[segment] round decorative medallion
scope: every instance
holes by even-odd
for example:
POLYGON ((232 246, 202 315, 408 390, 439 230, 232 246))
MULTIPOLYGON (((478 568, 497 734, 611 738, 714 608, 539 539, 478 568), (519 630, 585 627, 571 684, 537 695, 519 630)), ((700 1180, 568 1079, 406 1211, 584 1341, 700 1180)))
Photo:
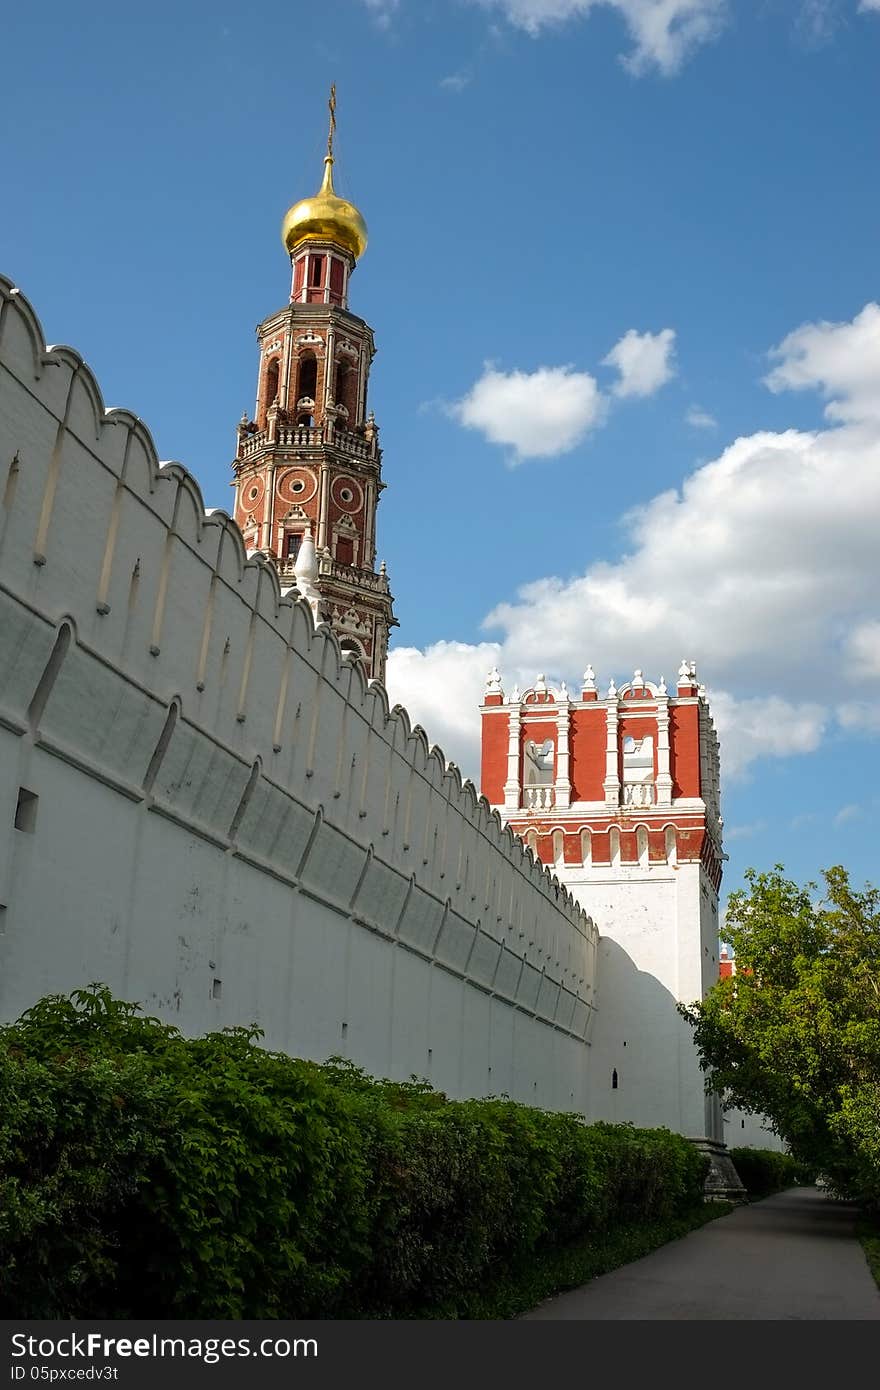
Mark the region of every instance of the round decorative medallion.
POLYGON ((278 492, 281 497, 293 503, 302 504, 310 500, 315 494, 317 490, 317 479, 312 470, 305 468, 294 468, 283 474, 278 483, 278 492))
POLYGON ((359 483, 354 479, 347 476, 340 476, 334 480, 331 489, 331 496, 338 507, 348 513, 359 512, 363 505, 363 492, 359 483))

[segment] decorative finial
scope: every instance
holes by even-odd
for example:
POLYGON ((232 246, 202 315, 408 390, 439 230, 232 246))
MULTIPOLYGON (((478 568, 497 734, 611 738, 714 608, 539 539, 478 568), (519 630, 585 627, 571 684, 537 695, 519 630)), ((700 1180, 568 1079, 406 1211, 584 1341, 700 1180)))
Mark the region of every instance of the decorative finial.
POLYGON ((611 699, 615 698, 617 695, 617 688, 612 677, 609 683, 608 690, 608 698, 611 699))
POLYGON ((563 679, 560 686, 559 700, 564 702, 569 700, 569 695, 566 683, 563 679))
POLYGON ((520 691, 517 683, 515 683, 510 698, 510 703, 520 703, 520 691))
POLYGON ((331 85, 328 104, 329 112, 329 125, 327 151, 327 157, 332 160, 333 158, 333 145, 336 127, 336 85, 334 81, 331 85))
POLYGON ((486 694, 496 694, 503 693, 500 674, 496 666, 493 666, 486 678, 486 694))
POLYGON ((633 688, 640 688, 644 686, 643 674, 642 670, 637 668, 634 672, 633 681, 633 688))
POLYGON ((535 693, 546 693, 547 689, 544 673, 539 673, 534 687, 535 693))
POLYGON ((707 688, 705 684, 701 683, 698 688, 698 694, 701 699, 705 700, 707 697, 707 688))
POLYGON ((661 676, 660 681, 658 687, 658 695, 666 695, 668 692, 667 686, 665 681, 665 677, 661 676))
POLYGON ((583 689, 593 690, 596 688, 595 673, 591 664, 589 664, 586 669, 583 675, 583 689))
POLYGON ((691 665, 686 659, 683 659, 678 670, 678 674, 680 682, 685 684, 690 682, 692 674, 691 665))

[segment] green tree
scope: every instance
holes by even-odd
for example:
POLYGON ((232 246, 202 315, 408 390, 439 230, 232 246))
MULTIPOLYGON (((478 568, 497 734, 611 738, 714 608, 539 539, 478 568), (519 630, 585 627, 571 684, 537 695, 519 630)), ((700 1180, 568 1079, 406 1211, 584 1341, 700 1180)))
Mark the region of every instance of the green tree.
POLYGON ((718 981, 703 1001, 681 1009, 694 1028, 702 1065, 729 1106, 767 1115, 796 1158, 820 1170, 838 1191, 880 1206, 880 891, 868 884, 863 891, 854 890, 842 866, 824 871, 825 894, 817 904, 814 883, 801 887, 786 878, 781 864, 769 873, 747 872, 747 887, 730 895, 725 932, 735 951, 736 974, 718 981))

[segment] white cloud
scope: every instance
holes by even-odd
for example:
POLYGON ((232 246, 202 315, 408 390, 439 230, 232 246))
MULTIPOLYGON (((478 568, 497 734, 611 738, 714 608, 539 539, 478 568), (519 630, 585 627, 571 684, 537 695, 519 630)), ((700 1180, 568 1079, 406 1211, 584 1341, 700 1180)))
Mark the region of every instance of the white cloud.
POLYGON ((400 0, 362 0, 380 27, 385 28, 389 27, 394 15, 399 8, 400 0))
POLYGON ((839 724, 846 730, 869 735, 880 733, 880 707, 874 701, 848 701, 839 705, 836 712, 839 724))
POLYGON ((675 74, 695 49, 716 37, 723 26, 727 8, 726 0, 470 0, 486 9, 499 9, 512 25, 535 37, 545 31, 579 18, 585 18, 601 4, 615 9, 623 18, 633 44, 632 50, 623 60, 627 69, 637 76, 654 67, 666 76, 675 74))
POLYGON ((860 624, 849 634, 846 644, 846 656, 851 668, 850 677, 880 678, 880 621, 869 621, 860 624))
POLYGON ((481 377, 461 400, 449 407, 450 412, 462 425, 480 431, 489 442, 509 447, 513 452, 511 462, 519 462, 527 458, 548 457, 571 451, 599 421, 603 413, 603 400, 595 379, 588 373, 575 371, 572 366, 542 367, 531 373, 515 370, 505 374, 488 363, 481 377))
MULTIPOLYGON (((626 517, 627 553, 614 562, 596 561, 575 577, 546 576, 495 607, 484 622, 491 640, 477 645, 441 643, 420 654, 391 654, 388 682, 395 698, 426 708, 419 687, 435 692, 437 724, 427 723, 431 737, 446 738, 474 776, 479 735, 477 710, 486 670, 496 661, 508 686, 529 684, 538 670, 564 677, 574 689, 587 661, 592 662, 601 681, 624 678, 638 665, 650 680, 665 674, 671 683, 681 655, 698 656, 721 735, 724 776, 743 774, 755 759, 808 753, 817 748, 835 713, 839 728, 866 736, 880 730, 880 708, 874 700, 878 638, 876 583, 877 521, 880 509, 880 414, 872 416, 867 386, 879 346, 865 330, 877 309, 871 305, 847 325, 804 325, 774 351, 773 389, 814 386, 830 397, 828 427, 818 431, 761 432, 736 440, 715 459, 696 469, 679 488, 662 492, 626 517)), ((499 389, 473 401, 475 427, 490 429, 488 402, 497 407, 510 381, 533 416, 536 400, 524 387, 532 378, 492 373, 499 389)), ((515 432, 499 428, 499 442, 515 443, 515 432)))
POLYGON ((775 695, 738 699, 724 690, 709 691, 712 712, 723 752, 723 770, 726 778, 738 779, 744 775, 754 761, 767 757, 780 758, 814 752, 819 746, 829 718, 823 705, 811 702, 793 702, 775 695))
POLYGON ((392 702, 402 704, 407 710, 412 720, 425 728, 431 742, 439 744, 447 758, 459 763, 465 775, 471 776, 479 786, 479 721, 478 706, 483 694, 487 674, 499 658, 500 644, 489 642, 474 644, 440 641, 423 650, 412 647, 393 647, 388 658, 387 688, 392 702))
POLYGON ((693 405, 687 411, 685 417, 686 423, 695 428, 702 429, 713 429, 717 428, 717 419, 697 405, 693 405))
POLYGON ((769 354, 778 364, 765 379, 765 384, 774 392, 790 389, 819 389, 830 399, 825 412, 828 419, 846 422, 880 422, 880 305, 870 302, 851 322, 804 324, 789 335, 769 354))
POLYGON ((861 0, 859 7, 859 12, 876 12, 880 13, 880 0, 861 0))
POLYGON ((674 330, 667 328, 654 335, 649 332, 641 333, 634 329, 629 329, 603 360, 602 365, 617 368, 619 379, 612 389, 617 397, 646 397, 655 393, 675 375, 674 356, 676 336, 674 330))
POLYGON ((860 805, 855 803, 850 803, 840 808, 834 817, 834 822, 835 826, 843 825, 860 817, 862 813, 862 809, 860 805))
POLYGON ((767 821, 759 820, 751 823, 726 827, 724 831, 724 837, 726 841, 733 841, 750 838, 764 831, 767 827, 767 821))
POLYGON ((447 75, 440 80, 438 85, 442 89, 457 92, 462 91, 473 80, 470 74, 462 72, 447 75))

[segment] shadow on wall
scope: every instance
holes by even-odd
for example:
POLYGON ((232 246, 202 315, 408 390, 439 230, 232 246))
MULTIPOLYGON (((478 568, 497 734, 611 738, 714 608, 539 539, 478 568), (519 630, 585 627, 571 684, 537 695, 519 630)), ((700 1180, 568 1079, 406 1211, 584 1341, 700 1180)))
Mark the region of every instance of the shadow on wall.
POLYGON ((675 997, 656 977, 639 969, 625 949, 612 939, 601 935, 601 921, 597 975, 597 1006, 590 1057, 592 1117, 650 1127, 664 1126, 692 1137, 720 1138, 717 1119, 708 1130, 705 1078, 699 1066, 691 1028, 677 1012, 675 997))

